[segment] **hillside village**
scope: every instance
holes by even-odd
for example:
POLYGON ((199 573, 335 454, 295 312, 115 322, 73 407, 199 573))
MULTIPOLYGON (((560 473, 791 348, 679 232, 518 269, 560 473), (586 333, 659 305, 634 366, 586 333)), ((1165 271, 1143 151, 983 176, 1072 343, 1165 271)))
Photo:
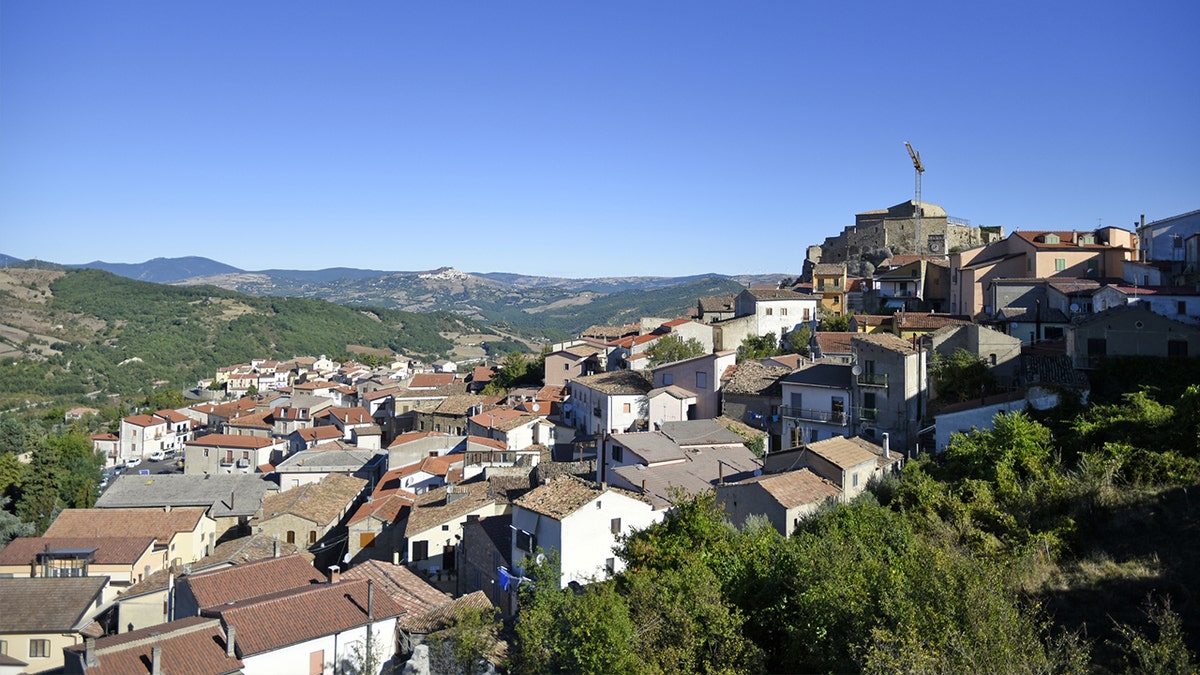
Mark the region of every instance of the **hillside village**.
POLYGON ((121 419, 118 431, 91 437, 110 477, 93 508, 64 510, 41 536, 16 538, 0 552, 0 673, 194 673, 357 672, 365 656, 347 645, 377 646, 381 659, 429 673, 428 636, 453 625, 456 613, 486 606, 511 620, 532 562, 551 552, 560 564, 562 588, 575 588, 619 574, 626 563, 613 551, 623 537, 663 521, 679 500, 710 493, 735 525, 763 518, 784 537, 825 504, 849 502, 877 481, 926 453, 943 453, 954 434, 989 428, 998 413, 1055 407, 1066 394, 1086 398, 1089 372, 1111 356, 1197 357, 1200 349, 1200 210, 1127 229, 1013 231, 973 227, 933 205, 910 203, 857 215, 856 226, 812 249, 801 278, 728 296, 698 298, 689 316, 650 317, 622 326, 594 326, 528 360, 542 368, 539 385, 492 387, 504 364, 427 363, 401 355, 376 368, 314 355, 227 365, 196 385, 185 408, 142 411, 121 419), (988 384, 977 391, 937 377, 939 365, 964 354, 987 368, 988 384), (757 341, 779 347, 765 357, 748 356, 743 347, 757 341), (662 360, 672 345, 690 345, 695 353, 680 360, 662 360), (914 242, 911 220, 919 207, 925 241, 914 242))

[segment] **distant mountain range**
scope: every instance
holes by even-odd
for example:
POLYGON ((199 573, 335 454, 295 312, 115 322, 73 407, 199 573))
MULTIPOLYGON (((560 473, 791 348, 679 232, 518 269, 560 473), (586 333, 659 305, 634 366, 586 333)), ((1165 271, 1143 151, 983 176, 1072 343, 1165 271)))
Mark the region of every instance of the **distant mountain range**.
POLYGON ((142 263, 111 263, 95 261, 80 265, 61 265, 39 261, 22 261, 0 253, 3 265, 41 265, 48 269, 68 267, 99 269, 127 278, 156 283, 180 285, 209 285, 257 296, 320 298, 341 304, 420 312, 446 310, 477 321, 500 324, 523 333, 574 333, 590 325, 634 321, 643 316, 676 317, 695 307, 697 297, 735 293, 748 285, 777 283, 785 274, 727 276, 715 274, 674 277, 637 276, 575 279, 504 273, 465 273, 450 267, 424 271, 382 271, 339 267, 316 270, 276 269, 249 271, 203 257, 156 258, 142 263))

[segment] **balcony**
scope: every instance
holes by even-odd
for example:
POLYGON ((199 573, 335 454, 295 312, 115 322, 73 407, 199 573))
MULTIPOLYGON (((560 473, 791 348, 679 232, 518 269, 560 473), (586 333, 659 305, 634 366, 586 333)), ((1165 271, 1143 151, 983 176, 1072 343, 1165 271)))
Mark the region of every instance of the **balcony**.
POLYGON ((847 414, 843 411, 817 410, 810 409, 796 408, 785 406, 780 408, 782 415, 787 418, 812 422, 817 422, 841 426, 847 425, 847 414))
POLYGON ((859 420, 862 421, 872 422, 877 420, 878 412, 876 408, 859 408, 859 420))
POLYGON ((872 372, 865 372, 857 375, 857 383, 861 386, 867 386, 888 387, 888 377, 886 373, 880 374, 872 372))

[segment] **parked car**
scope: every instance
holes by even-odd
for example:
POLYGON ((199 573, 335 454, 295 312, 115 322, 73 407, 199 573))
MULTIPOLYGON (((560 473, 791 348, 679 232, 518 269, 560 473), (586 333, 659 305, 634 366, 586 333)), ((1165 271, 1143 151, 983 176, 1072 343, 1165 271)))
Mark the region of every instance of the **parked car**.
POLYGON ((133 457, 126 462, 125 466, 128 468, 137 467, 142 463, 142 459, 139 457, 133 457))
POLYGON ((166 457, 165 453, 162 450, 151 452, 149 457, 150 461, 156 462, 163 461, 166 457))

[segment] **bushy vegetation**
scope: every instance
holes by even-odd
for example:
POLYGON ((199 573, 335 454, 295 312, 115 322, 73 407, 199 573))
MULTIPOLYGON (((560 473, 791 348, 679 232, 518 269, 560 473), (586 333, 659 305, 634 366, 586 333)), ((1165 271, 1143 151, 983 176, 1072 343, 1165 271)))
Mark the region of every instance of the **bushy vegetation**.
MULTIPOLYGON (((1093 672, 1097 671, 1196 672, 1196 607, 1181 615, 1170 608, 1171 594, 1189 587, 1200 563, 1194 542, 1200 510, 1183 498, 1180 512, 1163 522, 1175 547, 1155 557, 1157 584, 1146 587, 1144 574, 1133 587, 1153 597, 1134 615, 1121 596, 1070 594, 1096 583, 1093 559, 1121 559, 1130 535, 1113 536, 1106 531, 1149 502, 1152 514, 1165 511, 1158 494, 1197 484, 1196 409, 1200 386, 1192 386, 1168 403, 1144 391, 1126 394, 1119 403, 1034 416, 1021 413, 997 416, 992 429, 956 435, 943 457, 911 460, 900 476, 877 482, 854 503, 825 506, 785 538, 762 519, 750 519, 739 531, 728 523, 711 494, 682 499, 661 523, 623 539, 616 552, 628 567, 611 578, 576 590, 561 590, 554 555, 530 569, 534 584, 522 588, 521 611, 510 652, 513 669, 520 672, 1093 672), (1143 469, 1112 460, 1117 444, 1143 469), (1091 604, 1070 617, 1062 609, 1083 597, 1091 604)), ((1163 546, 1143 525, 1142 537, 1163 546)))

